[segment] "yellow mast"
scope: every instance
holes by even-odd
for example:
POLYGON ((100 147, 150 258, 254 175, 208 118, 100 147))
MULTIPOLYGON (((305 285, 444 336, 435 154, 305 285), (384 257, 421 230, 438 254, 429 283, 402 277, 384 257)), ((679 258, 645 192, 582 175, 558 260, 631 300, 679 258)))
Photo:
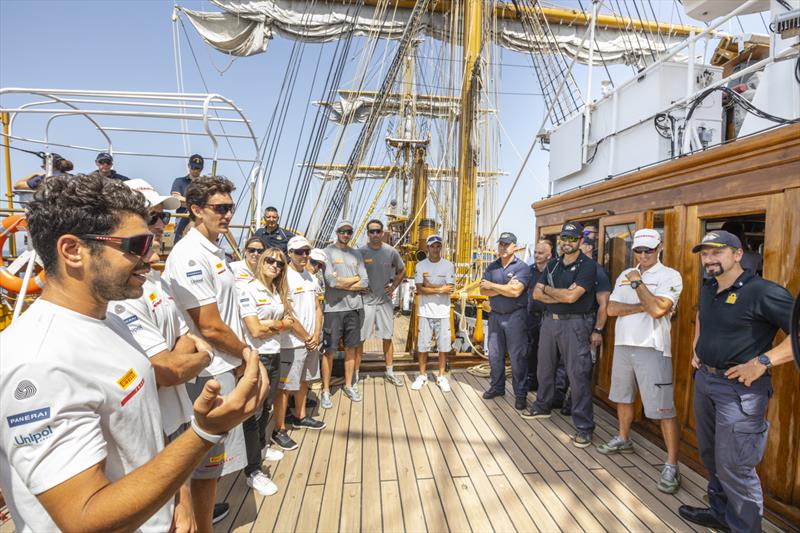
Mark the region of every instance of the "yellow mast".
POLYGON ((459 131, 458 200, 457 227, 458 231, 456 245, 455 264, 457 277, 462 281, 469 272, 472 259, 476 222, 477 162, 477 152, 472 140, 474 128, 473 116, 478 94, 478 74, 477 69, 482 43, 483 0, 464 0, 463 31, 463 50, 464 60, 459 131))

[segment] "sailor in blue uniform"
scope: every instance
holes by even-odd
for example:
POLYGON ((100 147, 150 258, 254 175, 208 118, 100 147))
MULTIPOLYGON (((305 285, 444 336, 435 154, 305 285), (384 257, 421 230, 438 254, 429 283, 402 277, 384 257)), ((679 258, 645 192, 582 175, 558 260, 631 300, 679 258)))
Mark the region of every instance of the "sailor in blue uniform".
POLYGON ((489 297, 490 305, 488 349, 490 365, 490 387, 483 396, 486 400, 505 394, 505 354, 509 353, 512 369, 512 384, 516 400, 516 408, 520 410, 525 408, 528 389, 527 330, 527 290, 531 277, 531 269, 527 264, 515 257, 517 238, 513 233, 503 232, 498 239, 498 259, 487 267, 480 285, 480 293, 489 297))
POLYGON ((763 512, 763 494, 756 467, 765 452, 769 424, 764 418, 772 391, 770 368, 792 360, 791 341, 789 335, 777 346, 770 349, 779 327, 789 334, 793 302, 791 294, 781 286, 757 276, 753 271, 743 269, 741 263, 744 253, 740 239, 726 230, 708 232, 692 251, 700 254, 704 272, 711 276, 701 288, 692 363, 695 369, 694 406, 699 454, 709 474, 708 493, 709 509, 682 505, 679 514, 686 520, 709 528, 739 532, 760 532, 763 512))

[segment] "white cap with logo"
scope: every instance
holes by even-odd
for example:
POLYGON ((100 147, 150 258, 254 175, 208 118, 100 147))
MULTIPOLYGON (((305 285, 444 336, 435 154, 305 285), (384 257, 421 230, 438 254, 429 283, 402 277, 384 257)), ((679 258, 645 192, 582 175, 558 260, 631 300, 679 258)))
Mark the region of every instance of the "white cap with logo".
POLYGON ((132 190, 140 192, 145 198, 148 204, 148 207, 154 207, 160 204, 167 210, 174 210, 180 207, 180 201, 178 198, 171 196, 162 196, 146 181, 142 179, 131 179, 124 182, 132 190))
POLYGON ((655 249, 661 242, 660 234, 655 229, 641 229, 635 232, 633 242, 632 248, 647 247, 645 248, 655 249))
POLYGON ((324 263, 326 263, 327 259, 324 251, 318 248, 315 248, 311 250, 309 255, 310 259, 324 263))
POLYGON ((312 247, 309 241, 305 237, 297 235, 291 238, 288 243, 287 248, 289 250, 297 250, 305 248, 311 249, 312 247))

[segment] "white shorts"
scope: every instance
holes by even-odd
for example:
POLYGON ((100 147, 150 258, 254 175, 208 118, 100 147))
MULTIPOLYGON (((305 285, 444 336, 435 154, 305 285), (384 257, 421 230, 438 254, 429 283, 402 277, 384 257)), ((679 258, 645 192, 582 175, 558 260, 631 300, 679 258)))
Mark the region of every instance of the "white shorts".
POLYGON ((361 330, 361 338, 362 342, 368 340, 372 335, 374 330, 378 338, 383 339, 393 339, 393 320, 394 308, 391 302, 374 305, 368 304, 364 305, 364 319, 361 330))
POLYGON ((433 351, 443 353, 451 352, 451 339, 450 318, 436 318, 418 317, 418 351, 426 353, 433 351), (432 342, 434 336, 436 341, 435 346, 437 350, 431 350, 434 346, 432 342))
POLYGON ((296 391, 300 390, 301 382, 308 382, 317 380, 320 376, 320 359, 318 351, 309 352, 305 347, 300 347, 296 348, 285 348, 281 349, 280 358, 280 368, 278 388, 281 390, 292 391, 296 391))
POLYGON ((676 416, 673 394, 672 358, 663 356, 663 352, 650 348, 615 345, 613 354, 611 384, 609 398, 612 402, 629 404, 634 403, 637 386, 640 392, 646 417, 653 420, 672 418, 676 416))
MULTIPOLYGON (((244 438, 243 427, 239 424, 228 432, 227 438, 220 444, 214 445, 191 475, 192 479, 214 479, 244 469, 247 463, 246 451, 244 438)), ((185 386, 192 404, 202 392, 206 382, 215 378, 220 384, 220 395, 227 395, 235 388, 236 382, 233 369, 222 374, 211 377, 197 377, 194 383, 187 382, 185 386)))

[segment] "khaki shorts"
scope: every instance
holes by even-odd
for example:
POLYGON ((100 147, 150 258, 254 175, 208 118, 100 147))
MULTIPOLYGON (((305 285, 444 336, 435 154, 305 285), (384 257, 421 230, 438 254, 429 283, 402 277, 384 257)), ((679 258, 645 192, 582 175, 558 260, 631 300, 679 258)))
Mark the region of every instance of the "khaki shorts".
POLYGON ((393 339, 393 320, 394 308, 391 302, 374 305, 365 304, 364 309, 364 321, 361 330, 361 340, 363 342, 369 339, 375 330, 376 336, 381 339, 393 339))
POLYGON ((280 358, 280 370, 278 388, 281 390, 292 391, 296 391, 300 390, 301 382, 309 382, 319 379, 320 375, 320 360, 318 351, 309 352, 305 347, 300 347, 296 348, 285 348, 281 349, 280 358))
POLYGON ((612 375, 609 399, 614 402, 632 404, 635 400, 637 385, 641 395, 646 417, 652 419, 668 419, 676 416, 673 394, 672 363, 672 357, 663 357, 663 352, 648 348, 616 345, 614 349, 612 368, 612 375))
MULTIPOLYGON (((240 424, 228 432, 227 436, 223 442, 213 446, 191 475, 192 479, 214 479, 244 469, 247 463, 245 443, 242 425, 240 424)), ((225 395, 229 393, 235 388, 236 382, 233 369, 221 374, 213 377, 197 377, 195 382, 185 384, 190 399, 193 403, 202 392, 206 382, 215 378, 221 385, 220 395, 225 395)))
POLYGON ((451 352, 451 339, 450 318, 434 318, 418 317, 418 351, 425 353, 432 351, 443 353, 451 352), (431 350, 434 336, 436 340, 436 350, 431 350))

